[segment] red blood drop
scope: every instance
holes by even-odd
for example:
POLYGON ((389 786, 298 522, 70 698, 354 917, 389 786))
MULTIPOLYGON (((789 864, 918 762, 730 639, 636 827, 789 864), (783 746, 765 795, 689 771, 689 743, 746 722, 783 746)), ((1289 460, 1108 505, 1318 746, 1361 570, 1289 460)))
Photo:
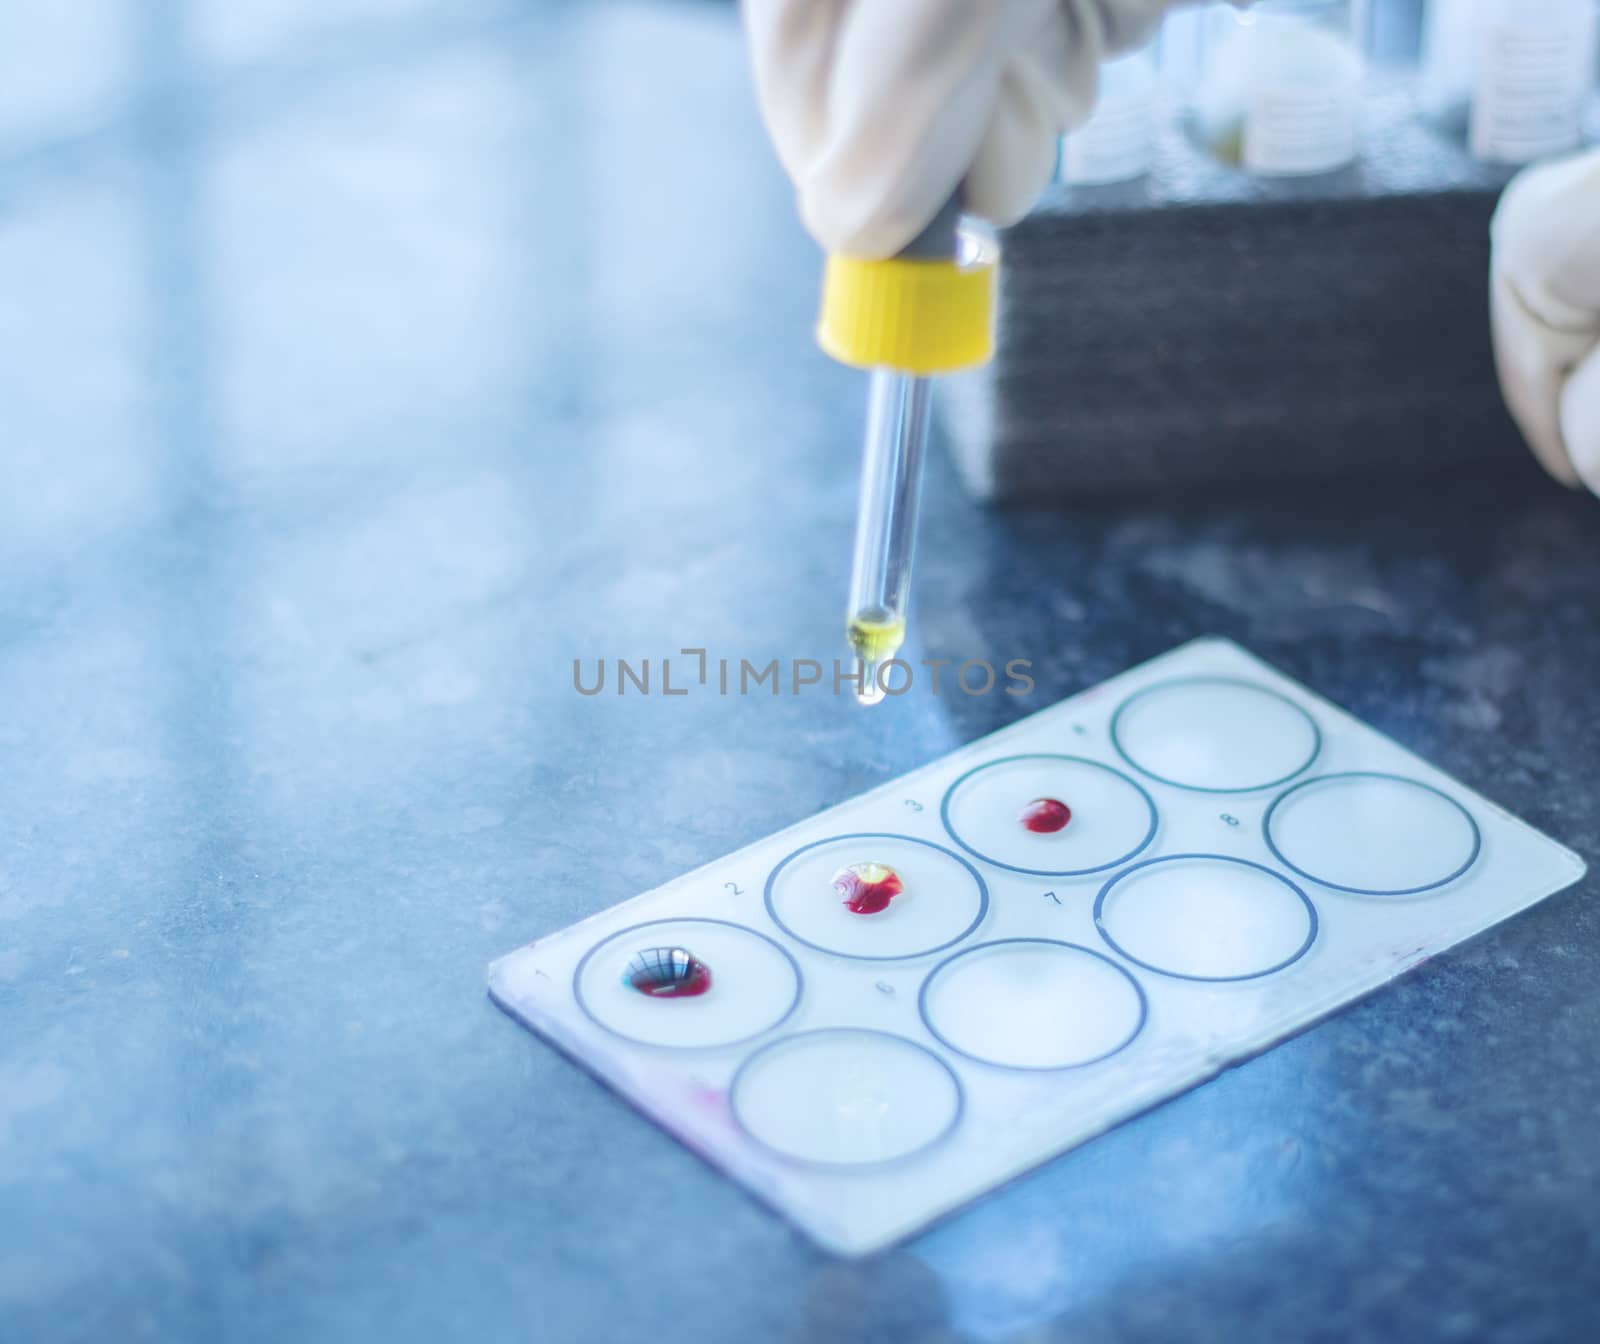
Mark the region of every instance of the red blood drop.
POLYGON ((1019 816, 1019 821, 1028 831, 1040 834, 1052 834, 1060 831, 1070 822, 1072 815, 1070 808, 1060 801, 1050 798, 1040 798, 1031 802, 1019 816))
POLYGON ((857 914, 876 914, 886 909, 893 898, 901 894, 904 889, 899 875, 887 865, 869 862, 851 865, 839 871, 833 878, 832 885, 848 909, 857 914))

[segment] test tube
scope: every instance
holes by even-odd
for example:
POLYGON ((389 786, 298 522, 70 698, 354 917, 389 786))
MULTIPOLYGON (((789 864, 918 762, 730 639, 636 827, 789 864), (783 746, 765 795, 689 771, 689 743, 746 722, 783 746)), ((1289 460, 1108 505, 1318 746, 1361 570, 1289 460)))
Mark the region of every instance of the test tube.
POLYGON ((1478 27, 1478 0, 1427 0, 1424 12, 1416 100, 1423 117, 1440 129, 1465 140, 1468 132, 1477 64, 1475 49, 1478 27))
POLYGON ((894 657, 904 641, 925 451, 931 412, 932 390, 930 379, 880 367, 871 372, 857 524, 849 596, 848 639, 858 659, 861 682, 856 696, 862 704, 877 704, 885 694, 879 675, 883 664, 894 657))
POLYGON ((1247 10, 1217 9, 1204 35, 1203 69, 1196 88, 1192 118, 1193 128, 1202 145, 1223 161, 1262 176, 1314 175, 1342 168, 1357 157, 1363 65, 1356 36, 1364 6, 1353 0, 1261 0, 1247 10))
POLYGON ((1107 61, 1101 68, 1099 99, 1089 120, 1063 137, 1058 163, 1058 179, 1067 186, 1094 186, 1127 181, 1144 175, 1149 169, 1155 141, 1158 76, 1153 45, 1107 61))
POLYGON ((1600 30, 1600 7, 1592 0, 1480 0, 1475 4, 1434 2, 1429 8, 1424 59, 1423 91, 1431 97, 1424 105, 1447 130, 1465 125, 1470 152, 1484 161, 1518 165, 1576 149, 1583 140, 1583 115, 1594 85, 1597 34, 1600 30))

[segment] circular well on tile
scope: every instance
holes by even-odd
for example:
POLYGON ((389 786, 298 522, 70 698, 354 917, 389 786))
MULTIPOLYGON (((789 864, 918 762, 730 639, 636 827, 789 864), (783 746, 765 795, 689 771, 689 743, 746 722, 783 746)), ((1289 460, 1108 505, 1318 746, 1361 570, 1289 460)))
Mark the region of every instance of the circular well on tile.
POLYGON ((1059 754, 1032 753, 1005 757, 979 765, 960 776, 948 789, 941 804, 941 818, 948 833, 964 850, 997 867, 1038 876, 1067 877, 1097 873, 1125 862, 1149 845, 1157 829, 1157 811, 1146 789, 1117 769, 1083 757, 1059 754), (1037 799, 1053 799, 1071 808, 1071 821, 1054 833, 1033 833, 1020 820, 1025 809, 1037 799))
POLYGON ((1094 905, 1095 924, 1109 945, 1129 960, 1149 970, 1175 978, 1206 981, 1248 980, 1283 970, 1306 954, 1317 938, 1318 916, 1308 897, 1293 882, 1263 865, 1222 855, 1184 854, 1151 859, 1116 875, 1103 886, 1094 905))
POLYGON ((1358 895, 1407 896, 1434 890, 1462 876, 1475 862, 1482 848, 1481 830, 1467 809, 1439 789, 1416 780, 1381 772, 1346 772, 1315 777, 1284 792, 1269 807, 1263 822, 1264 839, 1274 855, 1293 871, 1325 887, 1358 895))
POLYGON ((868 960, 896 960, 934 953, 954 944, 977 928, 988 908, 988 889, 978 871, 962 857, 933 843, 893 833, 860 833, 831 837, 805 845, 780 861, 768 878, 765 894, 767 909, 778 926, 804 945, 829 953, 868 960), (833 885, 834 876, 851 864, 882 863, 897 873, 904 889, 877 913, 859 914, 848 909, 833 885))
POLYGON ((831 1167, 869 1166, 908 1157, 933 1145, 955 1129, 963 1108, 962 1087, 950 1067, 927 1049, 905 1038, 867 1029, 839 1028, 805 1032, 768 1044, 749 1057, 737 1071, 729 1087, 730 1108, 737 1124, 753 1140, 784 1159, 831 1167))
POLYGON ((587 952, 574 971, 573 986, 578 1005, 599 1027, 640 1044, 673 1048, 715 1048, 753 1039, 781 1023, 796 1009, 802 990, 801 972, 791 955, 769 937, 729 921, 686 917, 645 922, 611 934, 587 952), (685 998, 654 998, 626 982, 630 962, 641 952, 681 947, 710 969, 711 985, 704 993, 685 998))
POLYGON ((1152 778, 1180 788, 1208 792, 1248 792, 1283 784, 1309 767, 1321 748, 1321 732, 1306 710, 1267 686, 1235 678, 1197 677, 1159 682, 1134 693, 1114 712, 1110 732, 1115 748, 1130 764, 1152 778))
POLYGON ((919 1010, 929 1031, 948 1048, 983 1063, 1020 1070, 1051 1070, 1080 1067, 1108 1058, 1128 1045, 1142 1029, 1148 1011, 1143 991, 1129 973, 1101 953, 1074 943, 1040 938, 1015 938, 982 944, 951 956, 930 971, 919 993, 919 1010))

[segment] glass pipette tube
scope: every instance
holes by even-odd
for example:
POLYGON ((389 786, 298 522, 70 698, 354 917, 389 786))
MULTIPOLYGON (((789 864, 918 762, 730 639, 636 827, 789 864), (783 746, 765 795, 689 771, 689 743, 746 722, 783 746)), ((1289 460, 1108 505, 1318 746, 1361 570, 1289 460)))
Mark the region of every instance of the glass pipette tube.
POLYGON ((886 694, 878 677, 883 664, 894 657, 904 641, 926 445, 931 409, 931 381, 925 378, 878 367, 871 375, 848 616, 848 639, 856 654, 861 678, 856 697, 863 706, 879 703, 886 694))

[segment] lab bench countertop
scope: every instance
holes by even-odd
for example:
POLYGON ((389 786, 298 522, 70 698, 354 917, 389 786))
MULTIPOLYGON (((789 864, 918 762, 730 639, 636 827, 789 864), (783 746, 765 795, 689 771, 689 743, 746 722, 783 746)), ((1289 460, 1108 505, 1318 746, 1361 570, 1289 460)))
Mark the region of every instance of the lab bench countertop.
POLYGON ((1229 636, 1589 858, 1598 856, 1600 505, 1543 481, 1513 441, 1497 476, 995 514, 964 499, 942 452, 930 469, 911 654, 1032 661, 1032 697, 911 694, 864 713, 845 695, 577 695, 572 660, 837 656, 865 387, 811 347, 818 262, 760 132, 732 8, 702 3, 106 4, 94 25, 31 7, 7 18, 17 75, 0 116, 0 1174, 0 1338, 31 1341, 730 1341, 1558 1340, 1580 1337, 1600 1312, 1600 924, 1592 877, 1265 1054, 1017 1181, 892 1252, 858 1263, 828 1257, 487 1001, 490 959, 875 785, 1197 634, 1229 636))

